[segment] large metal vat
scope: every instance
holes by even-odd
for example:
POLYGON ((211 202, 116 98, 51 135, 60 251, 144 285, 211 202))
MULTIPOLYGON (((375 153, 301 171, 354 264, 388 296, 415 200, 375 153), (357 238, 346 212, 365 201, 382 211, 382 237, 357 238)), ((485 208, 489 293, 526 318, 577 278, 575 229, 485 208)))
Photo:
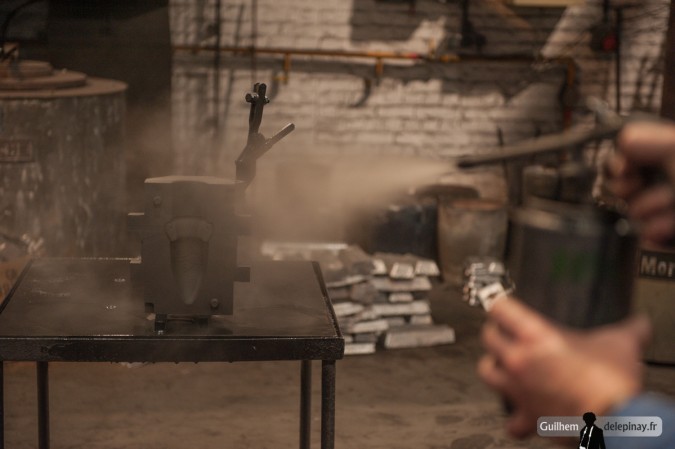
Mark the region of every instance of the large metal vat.
POLYGON ((5 61, 0 64, 0 227, 9 235, 27 234, 33 239, 43 238, 46 254, 54 256, 103 256, 122 255, 125 251, 125 172, 123 148, 126 85, 118 81, 90 78, 81 73, 54 69, 47 63, 34 61, 5 61))

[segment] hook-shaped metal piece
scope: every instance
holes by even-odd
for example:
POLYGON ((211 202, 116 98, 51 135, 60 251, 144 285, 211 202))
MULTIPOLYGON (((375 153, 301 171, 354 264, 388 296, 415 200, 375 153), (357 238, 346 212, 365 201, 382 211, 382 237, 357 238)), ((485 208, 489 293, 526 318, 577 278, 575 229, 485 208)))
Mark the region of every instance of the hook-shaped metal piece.
POLYGON ((255 83, 253 93, 247 93, 246 97, 246 101, 251 104, 249 116, 249 130, 247 143, 235 163, 236 169, 236 180, 243 182, 243 191, 251 183, 255 176, 256 172, 256 161, 275 144, 284 137, 294 130, 295 127, 291 122, 283 128, 270 139, 266 139, 263 134, 259 132, 264 106, 270 101, 266 94, 267 85, 263 83, 255 83))

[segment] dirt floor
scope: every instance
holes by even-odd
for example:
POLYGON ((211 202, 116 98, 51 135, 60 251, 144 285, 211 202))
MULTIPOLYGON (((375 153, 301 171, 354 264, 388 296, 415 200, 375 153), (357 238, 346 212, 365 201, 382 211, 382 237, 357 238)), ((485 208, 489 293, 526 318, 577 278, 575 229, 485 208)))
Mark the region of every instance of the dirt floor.
MULTIPOLYGON (((192 448, 298 448, 300 362, 239 363, 161 364, 130 367, 118 364, 88 363, 55 363, 50 365, 51 439, 53 449, 79 448, 100 449, 147 448, 179 449, 192 448)), ((443 449, 541 448, 558 447, 541 437, 519 442, 507 438, 502 430, 503 414, 500 399, 479 382, 475 374, 475 363, 480 354, 478 331, 484 315, 480 310, 468 307, 458 299, 458 294, 439 285, 433 292, 432 304, 436 321, 449 323, 456 329, 457 341, 454 345, 423 349, 382 351, 374 355, 349 357, 337 363, 336 449, 410 448, 443 449)), ((6 448, 11 449, 33 448, 37 446, 35 368, 32 363, 5 363, 6 448)), ((647 387, 675 396, 675 367, 649 366, 647 374, 647 387)), ((313 447, 319 447, 319 387, 320 375, 319 362, 314 362, 313 447)))

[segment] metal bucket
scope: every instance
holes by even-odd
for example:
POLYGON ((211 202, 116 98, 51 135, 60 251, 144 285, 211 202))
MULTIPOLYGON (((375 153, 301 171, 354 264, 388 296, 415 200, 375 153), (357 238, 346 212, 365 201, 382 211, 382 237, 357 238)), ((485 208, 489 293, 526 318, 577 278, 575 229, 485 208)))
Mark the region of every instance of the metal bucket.
POLYGON ((452 201, 462 198, 478 198, 478 191, 472 187, 449 184, 431 184, 419 187, 377 208, 370 208, 359 215, 357 220, 350 224, 347 231, 349 241, 357 244, 370 253, 382 252, 404 254, 408 253, 438 261, 438 216, 439 204, 444 201, 452 201))
POLYGON ((471 257, 478 256, 487 256, 502 260, 504 253, 507 224, 506 204, 496 200, 475 198, 477 199, 452 199, 443 201, 439 204, 438 227, 439 254, 444 280, 454 285, 460 285, 462 281, 463 269, 466 260, 471 257))
POLYGON ((507 265, 514 284, 516 296, 543 314, 562 324, 577 328, 585 328, 612 323, 627 316, 631 305, 636 239, 632 229, 626 220, 614 213, 598 210, 590 206, 551 202, 551 208, 523 208, 512 211, 507 265))
POLYGON ((48 63, 33 61, 10 61, 0 65, 0 214, 0 226, 5 232, 19 236, 24 234, 43 239, 46 253, 53 256, 112 256, 125 254, 126 233, 125 170, 123 147, 126 84, 117 81, 91 78, 81 73, 53 69, 48 63))

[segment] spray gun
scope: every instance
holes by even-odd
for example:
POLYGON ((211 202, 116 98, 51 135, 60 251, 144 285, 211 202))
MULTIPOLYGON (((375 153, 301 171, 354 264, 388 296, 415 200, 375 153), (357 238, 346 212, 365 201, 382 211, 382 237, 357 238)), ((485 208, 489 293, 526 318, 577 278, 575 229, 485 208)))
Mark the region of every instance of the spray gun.
POLYGON ((544 154, 568 154, 567 158, 556 166, 530 165, 523 170, 523 204, 510 210, 507 264, 515 289, 515 295, 541 313, 558 322, 576 328, 586 328, 615 322, 627 316, 630 310, 637 245, 635 232, 628 220, 616 211, 601 207, 593 202, 591 194, 596 172, 584 159, 584 145, 616 136, 626 121, 598 100, 590 100, 587 105, 596 115, 597 125, 590 129, 576 127, 559 134, 546 136, 504 149, 501 153, 463 158, 457 162, 460 168, 532 158, 544 154))

